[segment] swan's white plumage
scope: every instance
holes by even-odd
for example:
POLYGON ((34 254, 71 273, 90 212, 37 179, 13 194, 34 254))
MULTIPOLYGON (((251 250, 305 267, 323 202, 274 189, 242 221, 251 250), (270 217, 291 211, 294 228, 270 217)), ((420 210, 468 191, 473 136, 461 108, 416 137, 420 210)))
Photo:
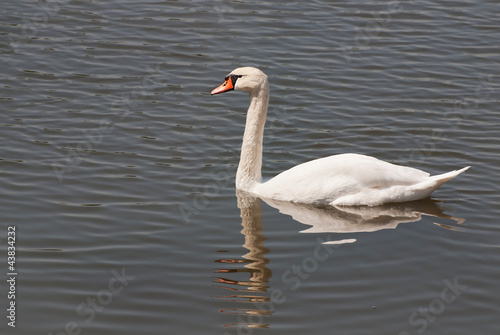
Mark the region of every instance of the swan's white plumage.
MULTIPOLYGON (((229 74, 238 76, 233 89, 250 92, 250 101, 236 180, 236 188, 264 197, 278 200, 305 203, 314 203, 349 206, 354 205, 378 205, 389 203, 418 200, 427 197, 442 184, 468 169, 468 167, 435 176, 414 168, 391 164, 369 156, 357 154, 340 154, 314 160, 296 166, 263 183, 261 182, 262 145, 264 126, 268 108, 269 92, 267 77, 263 72, 255 68, 246 67, 236 69, 229 74)), ((224 92, 220 86, 212 94, 224 92)))
POLYGON ((256 184, 251 191, 265 197, 279 200, 306 203, 319 203, 335 205, 377 205, 394 202, 410 201, 424 198, 428 196, 443 183, 461 173, 467 168, 438 176, 430 177, 428 173, 417 169, 396 165, 379 160, 373 157, 357 154, 340 154, 311 161, 301 164, 281 173, 265 183, 256 184))

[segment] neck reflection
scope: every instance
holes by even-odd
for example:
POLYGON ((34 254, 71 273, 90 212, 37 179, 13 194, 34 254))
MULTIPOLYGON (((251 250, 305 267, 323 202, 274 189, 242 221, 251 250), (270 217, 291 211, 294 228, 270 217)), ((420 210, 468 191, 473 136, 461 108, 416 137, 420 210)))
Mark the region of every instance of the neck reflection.
POLYGON ((221 275, 214 278, 217 287, 223 288, 233 293, 216 298, 229 303, 238 303, 237 308, 225 308, 218 310, 223 313, 238 315, 237 322, 225 325, 226 327, 259 328, 267 328, 269 324, 264 323, 264 316, 272 315, 273 311, 266 307, 270 300, 267 293, 269 289, 269 281, 272 275, 271 271, 267 266, 269 260, 264 256, 270 251, 264 245, 265 238, 263 231, 261 200, 257 198, 242 192, 237 192, 238 206, 241 212, 242 230, 245 240, 243 246, 249 251, 238 259, 229 258, 216 260, 220 265, 224 264, 224 268, 218 268, 214 270, 221 275))

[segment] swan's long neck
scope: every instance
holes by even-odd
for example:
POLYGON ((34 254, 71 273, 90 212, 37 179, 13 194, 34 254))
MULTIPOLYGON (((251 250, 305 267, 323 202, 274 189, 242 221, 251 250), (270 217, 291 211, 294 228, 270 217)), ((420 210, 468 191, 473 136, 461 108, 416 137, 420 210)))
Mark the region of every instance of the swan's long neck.
POLYGON ((263 135, 269 101, 269 89, 267 80, 260 85, 259 89, 255 90, 250 93, 250 105, 247 113, 247 117, 242 146, 240 160, 236 176, 236 188, 247 191, 251 191, 253 187, 261 182, 262 153, 263 149, 263 135))

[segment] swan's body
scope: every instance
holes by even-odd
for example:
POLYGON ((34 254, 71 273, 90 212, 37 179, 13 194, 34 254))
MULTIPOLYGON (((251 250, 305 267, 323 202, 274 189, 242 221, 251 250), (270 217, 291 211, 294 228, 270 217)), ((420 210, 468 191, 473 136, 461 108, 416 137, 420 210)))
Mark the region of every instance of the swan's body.
POLYGON ((372 157, 358 154, 340 154, 314 160, 298 165, 263 183, 261 173, 264 126, 268 108, 269 92, 267 76, 256 68, 244 67, 233 70, 226 78, 224 84, 213 90, 212 95, 235 89, 250 92, 250 102, 242 145, 240 161, 236 176, 236 188, 265 198, 302 203, 312 203, 338 205, 371 205, 418 200, 427 197, 442 184, 468 169, 468 167, 432 177, 427 173, 418 169, 391 164, 372 157))

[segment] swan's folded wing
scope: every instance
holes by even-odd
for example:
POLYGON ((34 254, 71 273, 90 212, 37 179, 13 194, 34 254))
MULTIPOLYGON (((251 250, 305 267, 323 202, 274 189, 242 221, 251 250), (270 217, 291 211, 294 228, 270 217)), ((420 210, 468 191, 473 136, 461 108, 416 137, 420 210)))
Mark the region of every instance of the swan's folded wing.
POLYGON ((411 167, 396 165, 369 156, 355 155, 352 158, 351 166, 353 166, 352 170, 348 174, 366 187, 375 188, 385 188, 400 185, 405 185, 405 186, 417 184, 426 180, 430 177, 429 173, 411 167))
POLYGON ((318 159, 301 164, 283 172, 267 182, 261 185, 257 193, 270 198, 298 202, 327 203, 339 197, 360 192, 367 189, 383 189, 399 185, 413 185, 424 181, 429 177, 428 173, 413 168, 396 165, 379 160, 373 157, 356 154, 341 154, 318 159))
POLYGON ((297 166, 288 171, 292 172, 303 178, 312 178, 317 179, 321 176, 324 182, 330 178, 350 180, 360 184, 364 187, 379 188, 383 188, 398 185, 412 185, 424 181, 429 177, 429 173, 414 168, 392 164, 373 157, 357 154, 340 154, 311 161, 297 166))

